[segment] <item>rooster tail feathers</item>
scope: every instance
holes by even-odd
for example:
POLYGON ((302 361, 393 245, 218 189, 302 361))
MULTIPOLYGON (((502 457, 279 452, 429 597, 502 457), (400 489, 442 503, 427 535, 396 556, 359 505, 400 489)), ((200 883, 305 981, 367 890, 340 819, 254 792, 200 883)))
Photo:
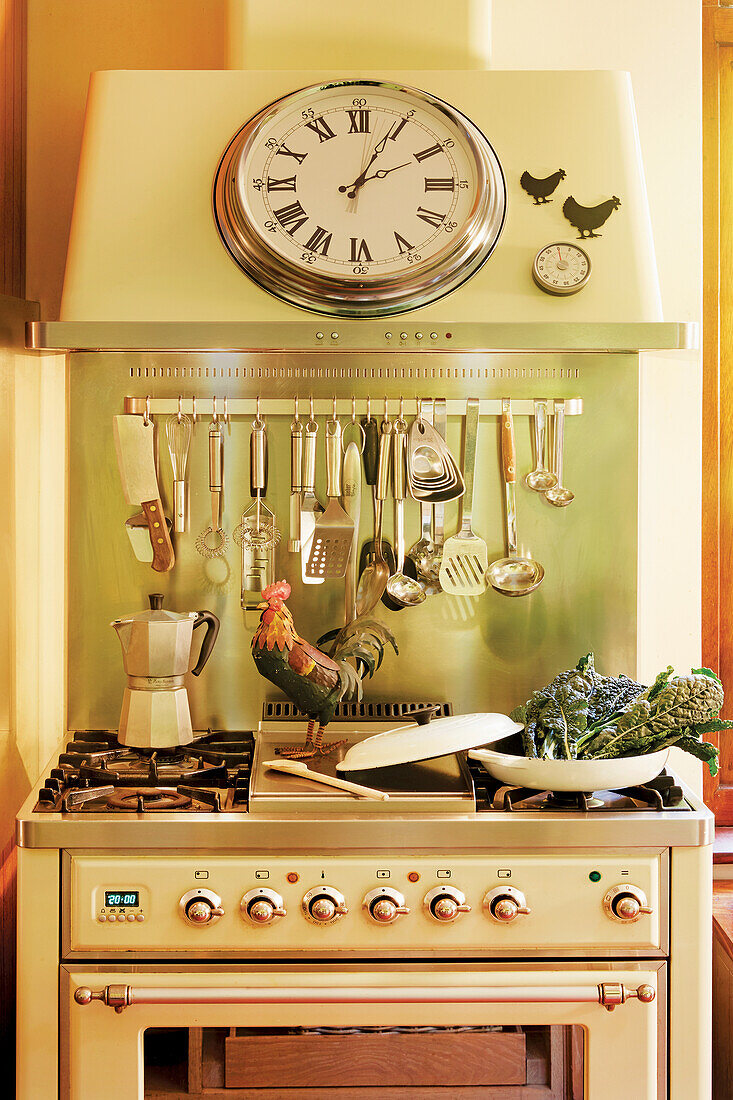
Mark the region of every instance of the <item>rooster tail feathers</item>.
POLYGON ((372 677, 382 664, 386 647, 390 644, 397 655, 399 651, 394 636, 382 623, 374 619, 356 619, 338 632, 331 632, 319 639, 319 646, 328 641, 332 643, 329 655, 338 663, 342 673, 347 697, 361 699, 362 681, 364 677, 372 677))

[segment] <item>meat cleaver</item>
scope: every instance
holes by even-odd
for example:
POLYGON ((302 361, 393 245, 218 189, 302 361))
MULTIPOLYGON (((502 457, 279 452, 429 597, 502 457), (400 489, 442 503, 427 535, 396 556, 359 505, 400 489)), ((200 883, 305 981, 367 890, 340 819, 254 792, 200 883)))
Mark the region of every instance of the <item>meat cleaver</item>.
POLYGON ((146 424, 144 418, 138 415, 116 415, 113 419, 114 437, 123 490, 128 503, 141 506, 146 520, 153 552, 152 568, 160 573, 171 570, 175 563, 175 557, 160 497, 155 466, 153 446, 154 428, 152 420, 146 424))

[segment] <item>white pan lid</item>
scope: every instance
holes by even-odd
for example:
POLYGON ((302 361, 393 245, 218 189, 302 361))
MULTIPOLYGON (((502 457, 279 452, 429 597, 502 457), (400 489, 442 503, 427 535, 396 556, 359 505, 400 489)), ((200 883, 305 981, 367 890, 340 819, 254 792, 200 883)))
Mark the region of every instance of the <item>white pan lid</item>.
POLYGON ((410 723, 372 736, 349 748, 343 760, 336 764, 337 771, 361 771, 427 760, 489 744, 523 729, 504 714, 482 712, 435 719, 427 724, 410 723))

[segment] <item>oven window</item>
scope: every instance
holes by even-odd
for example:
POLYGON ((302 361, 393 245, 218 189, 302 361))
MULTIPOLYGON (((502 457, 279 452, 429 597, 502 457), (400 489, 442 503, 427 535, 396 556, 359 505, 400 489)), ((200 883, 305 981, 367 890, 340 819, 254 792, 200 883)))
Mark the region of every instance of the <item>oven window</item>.
POLYGON ((575 1025, 511 1027, 282 1028, 233 1028, 147 1029, 144 1036, 145 1097, 157 1100, 212 1096, 211 1090, 223 1090, 233 1098, 257 1096, 258 1100, 280 1100, 286 1089, 288 1097, 374 1098, 376 1089, 390 1089, 390 1096, 416 1097, 416 1089, 459 1088, 462 1100, 507 1096, 506 1088, 512 1086, 512 1100, 585 1100, 584 1082, 585 1028, 575 1025))

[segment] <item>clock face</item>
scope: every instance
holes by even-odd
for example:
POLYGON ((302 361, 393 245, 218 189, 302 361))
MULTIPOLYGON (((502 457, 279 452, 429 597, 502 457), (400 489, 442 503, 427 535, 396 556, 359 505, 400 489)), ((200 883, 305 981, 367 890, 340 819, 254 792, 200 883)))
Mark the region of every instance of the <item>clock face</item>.
POLYGON ((218 167, 214 188, 214 213, 221 238, 238 265, 264 288, 300 307, 343 316, 379 316, 414 309, 446 294, 475 273, 494 248, 502 228, 506 204, 504 179, 496 154, 482 133, 460 112, 422 91, 376 82, 350 81, 305 88, 274 102, 249 121, 232 139, 218 167))

